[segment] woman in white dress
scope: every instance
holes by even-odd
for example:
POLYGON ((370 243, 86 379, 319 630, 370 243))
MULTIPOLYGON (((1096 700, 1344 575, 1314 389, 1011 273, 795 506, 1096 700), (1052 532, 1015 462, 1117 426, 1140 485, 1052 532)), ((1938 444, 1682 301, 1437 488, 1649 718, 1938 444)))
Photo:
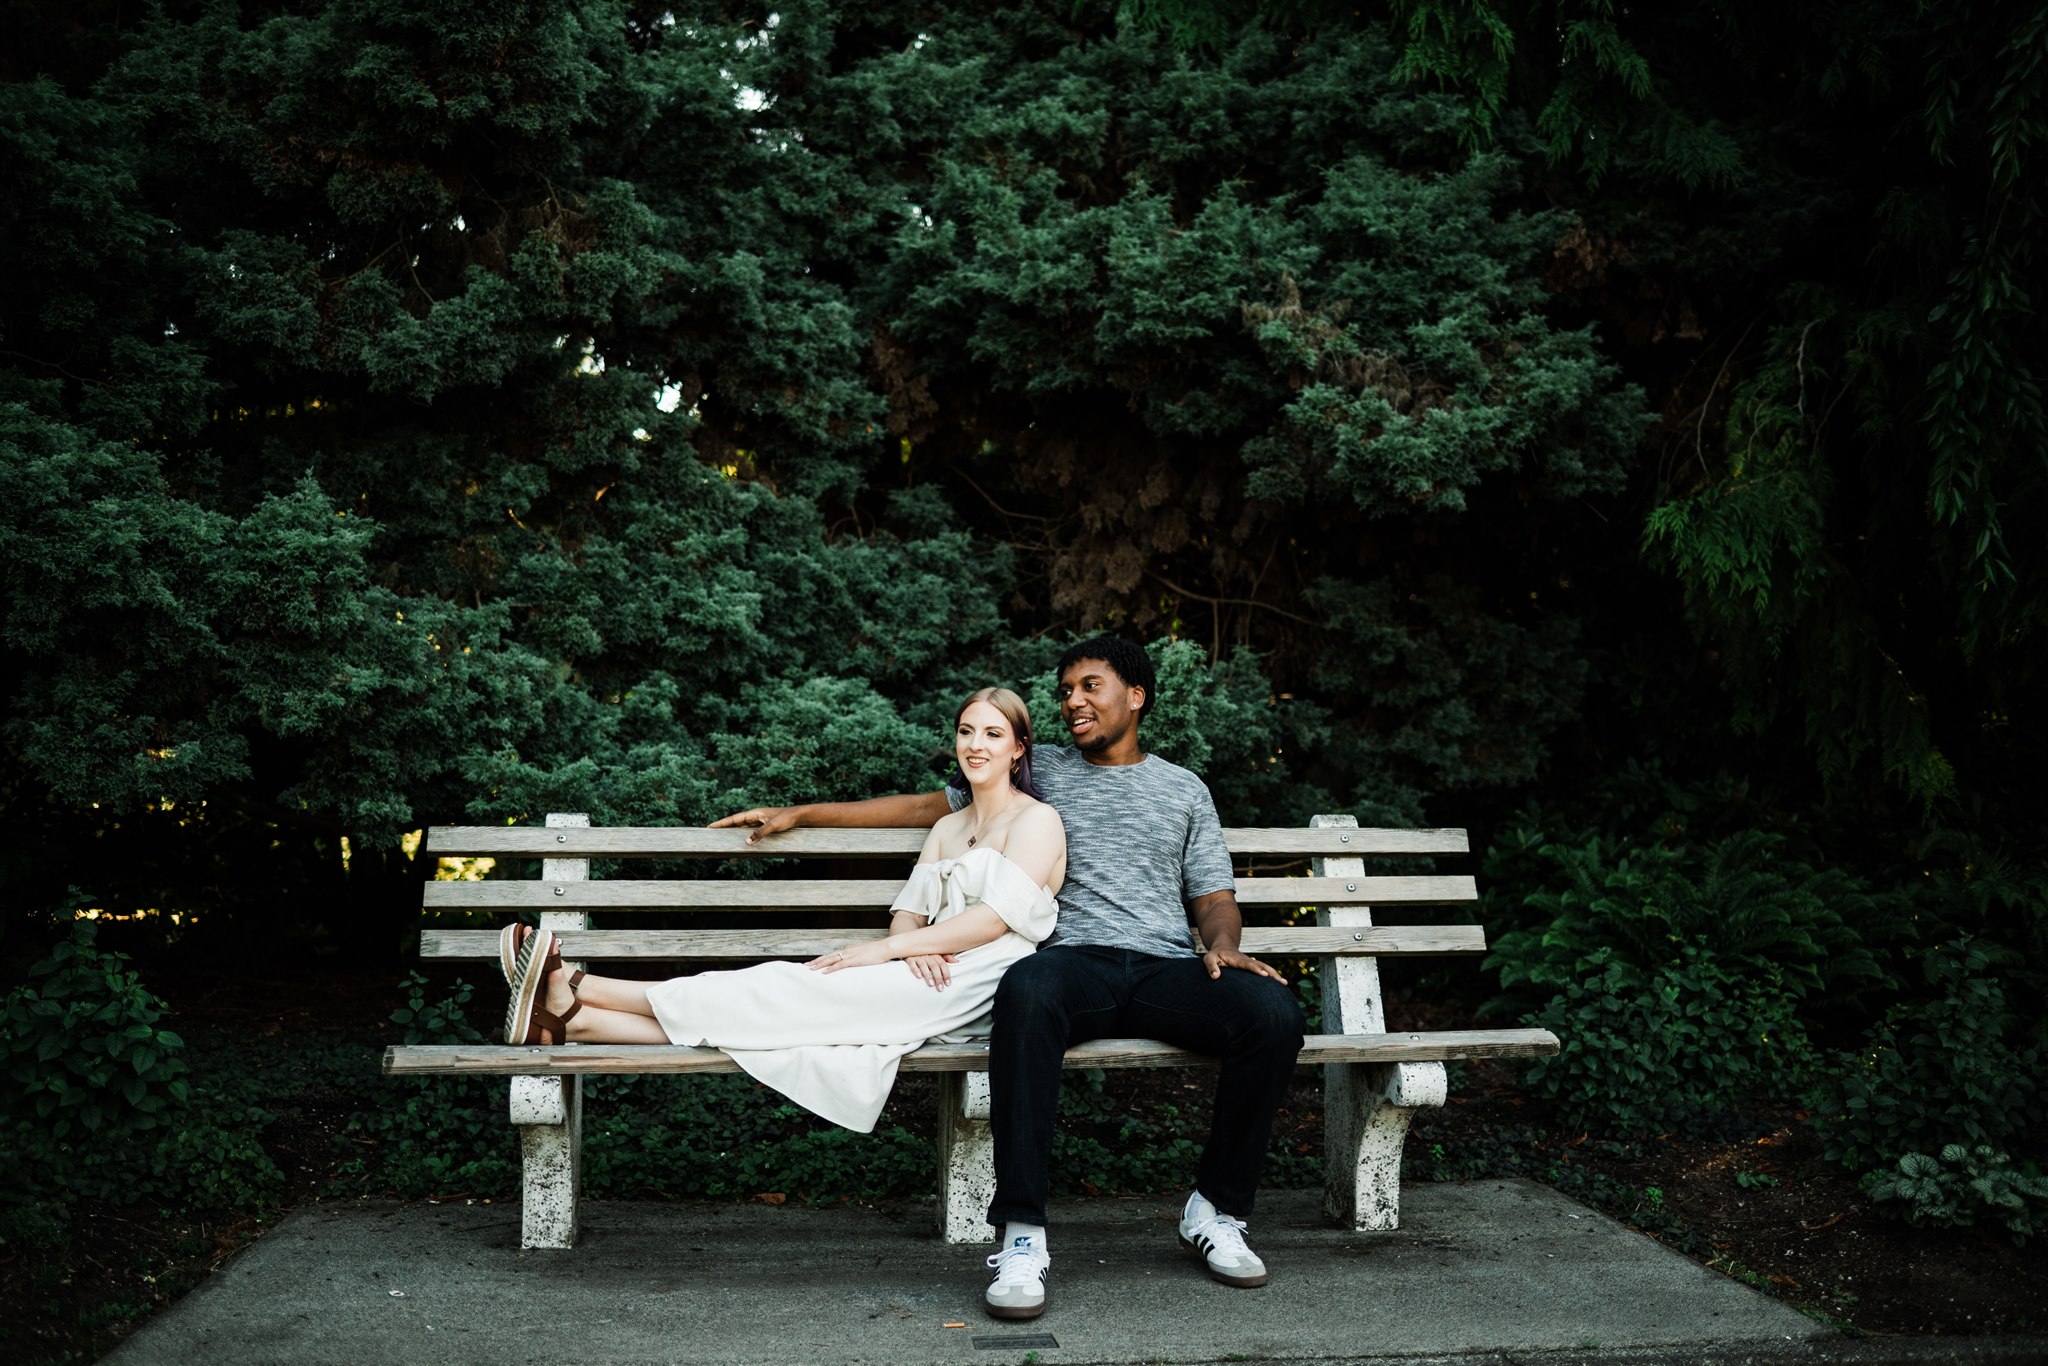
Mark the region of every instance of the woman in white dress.
POLYGON ((983 1033, 1001 974, 1052 933, 1066 861, 1065 831, 1055 810, 1038 798, 1030 776, 1031 726, 1023 700, 1006 688, 983 688, 968 698, 955 717, 955 750, 973 800, 932 827, 911 877, 894 903, 888 937, 856 942, 805 963, 774 962, 651 983, 565 972, 552 932, 513 925, 503 937, 514 989, 505 1037, 514 1044, 573 1042, 713 1046, 727 1052, 751 1075, 827 1119, 856 1131, 871 1132, 886 1100, 901 1057, 932 1038, 983 1033))

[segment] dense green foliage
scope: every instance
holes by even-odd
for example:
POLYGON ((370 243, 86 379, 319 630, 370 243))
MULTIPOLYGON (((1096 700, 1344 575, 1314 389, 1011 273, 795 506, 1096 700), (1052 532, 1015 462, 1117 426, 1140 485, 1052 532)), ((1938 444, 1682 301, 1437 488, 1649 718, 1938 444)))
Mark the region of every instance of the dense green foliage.
POLYGON ((2011 1169, 2008 1156, 1982 1145, 1973 1149, 1955 1143, 1944 1147, 1937 1158, 1909 1152, 1890 1173, 1872 1173, 1864 1187, 1876 1202, 1903 1201, 1908 1222, 1924 1227, 1971 1226, 1982 1220, 1996 1220, 2021 1244, 2048 1223, 2048 1180, 2011 1169))
POLYGON ((1465 5, 1408 0, 1410 67, 1474 92, 1479 122, 1541 91, 1549 154, 1599 185, 1584 214, 1573 292, 1656 300, 1652 332, 1700 341, 1668 396, 1655 506, 1644 528, 1652 558, 1681 582, 1697 630, 1717 647, 1739 728, 1792 724, 1838 794, 1878 778, 1927 801, 1963 793, 2010 796, 2038 772, 2014 737, 2042 684, 2044 474, 2043 329, 2028 300, 2043 192, 2041 103, 2048 94, 2048 24, 2037 6, 2005 0, 1937 6, 1870 0, 1847 4, 1670 6, 1619 13, 1603 0, 1465 5))
POLYGON ((1559 1037, 1562 1051, 1531 1068, 1528 1082, 1533 1093, 1552 1103, 1567 1121, 1621 1135, 1670 1130, 1698 1132, 1760 1096, 1790 1094, 1811 1064, 1811 1048, 1779 975, 1738 971, 1701 944, 1684 944, 1671 962, 1649 974, 1633 971, 1604 947, 1583 960, 1544 1007, 1523 1018, 1559 1037))
POLYGON ((1859 1048, 1849 1051, 1820 1094, 1830 1157, 1859 1172, 1884 1167, 1906 1153, 1938 1151, 1951 1141, 2006 1150, 2036 1147, 2040 1124, 2048 1118, 2048 1083, 2043 1083, 2041 1032, 2013 1009, 2005 983, 1992 972, 1992 955, 1968 940, 1941 945, 1923 958, 1933 997, 1888 1009, 1859 1048))
POLYGON ((180 1036, 157 1026, 165 1007, 143 987, 123 956, 96 951, 92 922, 80 921, 70 938, 29 969, 28 980, 10 991, 0 1009, 6 1027, 0 1037, 9 1082, 4 1123, 13 1147, 46 1159, 16 1166, 13 1178, 33 1183, 48 1179, 103 1195, 118 1192, 127 1182, 120 1167, 133 1145, 160 1128, 190 1096, 180 1036))
POLYGON ((1796 727, 1838 794, 1886 777, 1907 794, 2004 800, 2016 716, 2038 685, 2023 521, 2036 513, 2022 457, 2036 339, 2004 284, 1950 280, 1957 251, 2014 280, 2030 247, 2016 224, 1982 246, 1923 183, 1953 162, 2029 212, 2028 26, 2010 6, 1983 5, 1991 49, 1878 1, 1768 26, 1798 61, 1757 57, 1765 25, 1714 24, 1688 6, 1624 18, 1602 4, 1440 6, 1415 0, 1382 19, 1313 5, 1045 9, 643 10, 624 5, 163 7, 138 26, 41 12, 4 86, 7 169, 26 190, 6 225, 5 485, 9 746, 25 772, 15 805, 137 814, 179 803, 185 845, 252 815, 324 845, 349 832, 385 861, 396 833, 431 819, 582 806, 608 817, 697 819, 737 802, 923 782, 941 699, 969 681, 1042 671, 1031 637, 1109 624, 1266 653, 1234 674, 1223 727, 1279 694, 1218 774, 1270 777, 1244 814, 1290 818, 1321 802, 1412 819, 1446 796, 1534 780, 1623 625, 1582 595, 1644 544, 1676 577, 1728 677, 1738 725, 1796 727), (2014 395, 2012 441, 1963 441, 1947 367, 1908 393, 1895 382, 1933 342, 1877 328, 1968 297, 1982 364, 2014 395), (1989 109, 1912 104, 1922 161, 1855 147, 1930 34, 1952 58, 2010 64, 1989 109), (1876 205, 1920 254, 1869 273, 1831 235, 1876 205), (1938 490, 1916 525, 1891 474, 1932 465, 1938 490), (1634 479, 1656 502, 1641 522, 1588 501, 1634 479), (1900 601, 1896 574, 1938 568, 1900 601))
POLYGON ((1581 847, 1541 842, 1541 833, 1526 826, 1508 831, 1492 854, 1490 872, 1509 886, 1536 884, 1519 909, 1536 924, 1496 935, 1493 963, 1509 998, 1522 1000, 1585 980, 1594 957, 1607 955, 1637 982, 1697 944, 1737 973, 1770 980, 1777 995, 1825 997, 1833 1006, 1894 985, 1866 941, 1900 937, 1907 917, 1899 896, 1877 896, 1839 869, 1815 867, 1784 854, 1785 837, 1748 828, 1725 839, 1635 845, 1594 834, 1581 847), (1548 867, 1517 870, 1518 854, 1548 867))
POLYGON ((1488 855, 1486 903, 1498 932, 1490 961, 1504 990, 1484 1007, 1553 1029, 1563 1051, 1528 1068, 1527 1085, 1570 1122, 1604 1134, 1727 1135, 1760 1103, 1804 1107, 1826 1157, 1875 1188, 1896 1178, 1900 1160, 1957 1143, 2025 1156, 2010 1175, 2022 1185, 2036 1176, 2044 1096, 2039 1077, 2048 1024, 2035 1002, 2048 982, 2040 959, 2000 944, 2036 945, 2048 912, 2042 883, 2004 866, 1971 865, 1972 841, 1944 831, 1917 849, 1918 881, 1894 867, 1888 892, 1823 863, 1807 836, 1748 828, 1740 794, 1726 787, 1678 788, 1639 771, 1618 787, 1648 800, 1651 817, 1631 799, 1573 822, 1537 808, 1521 812, 1488 855))
POLYGON ((125 956, 97 949, 94 923, 80 919, 67 940, 58 944, 0 1004, 0 1052, 9 1080, 0 1126, 13 1156, 0 1187, 0 1240, 23 1214, 83 1197, 127 1203, 145 1199, 212 1210, 254 1208, 279 1185, 279 1172, 256 1138, 267 1115, 252 1105, 224 1103, 218 1094, 192 1089, 181 1036, 157 1026, 165 1006, 144 987, 125 956))
POLYGON ((434 8, 348 3, 290 12, 175 5, 4 88, 9 170, 47 207, 11 231, 4 431, 5 649, 18 665, 5 732, 36 797, 142 820, 172 802, 194 837, 242 813, 383 849, 409 826, 577 806, 603 819, 702 819, 742 801, 865 793, 929 780, 935 717, 970 682, 1041 677, 1048 655, 1031 637, 1108 623, 1205 642, 1210 665, 1176 675, 1224 704, 1206 725, 1158 738, 1280 818, 1328 801, 1415 818, 1429 793, 1528 780, 1580 695, 1573 620, 1526 610, 1408 544, 1485 536, 1463 516, 1492 481, 1547 509, 1620 484, 1645 411, 1588 330, 1549 315, 1541 269, 1567 219, 1529 203, 1516 156, 1460 150, 1439 99, 1403 88, 1386 44, 1248 32, 1222 63, 1191 63, 1165 41, 1044 10, 702 12, 682 21, 611 5, 434 8), (1316 705, 1282 706, 1241 644, 1265 649, 1316 705), (1314 738, 1314 772, 1282 789, 1291 756, 1314 738))

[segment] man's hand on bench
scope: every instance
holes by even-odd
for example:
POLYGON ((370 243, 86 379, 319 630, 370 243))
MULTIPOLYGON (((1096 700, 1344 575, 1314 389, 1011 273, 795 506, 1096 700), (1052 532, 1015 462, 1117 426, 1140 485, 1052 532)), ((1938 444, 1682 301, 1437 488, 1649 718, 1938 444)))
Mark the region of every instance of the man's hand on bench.
POLYGON ((750 808, 713 822, 709 828, 754 827, 746 841, 752 845, 767 836, 800 827, 848 828, 928 828, 950 812, 950 804, 944 788, 928 793, 897 794, 858 801, 811 803, 792 806, 750 808))
POLYGON ((1270 978, 1286 986, 1286 979, 1273 967, 1234 948, 1216 948, 1204 953, 1203 960, 1212 980, 1219 979, 1224 968, 1234 968, 1270 978))
POLYGON ((1191 919, 1205 949, 1203 961, 1212 980, 1220 979, 1224 968, 1233 968, 1269 978, 1283 985, 1287 981, 1277 970, 1239 950, 1243 928, 1242 914, 1233 890, 1222 889, 1195 897, 1190 903, 1191 919))
POLYGON ((794 828, 800 824, 800 807, 768 807, 750 809, 730 815, 713 822, 709 828, 726 828, 742 826, 757 827, 747 836, 747 843, 752 844, 764 836, 778 833, 794 828))

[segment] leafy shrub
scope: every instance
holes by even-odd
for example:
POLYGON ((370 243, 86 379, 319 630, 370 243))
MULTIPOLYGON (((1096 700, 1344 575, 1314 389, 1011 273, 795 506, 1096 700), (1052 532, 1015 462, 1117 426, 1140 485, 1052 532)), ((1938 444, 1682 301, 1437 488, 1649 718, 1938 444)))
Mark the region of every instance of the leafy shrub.
POLYGON ((1948 1227, 1974 1225, 1981 1217, 1996 1218, 2020 1244, 2048 1223, 2048 1182, 2034 1172, 2012 1169, 2008 1155, 1981 1144, 1973 1149, 1957 1143, 1943 1146, 1938 1159, 1916 1152, 1903 1155, 1892 1170, 1868 1173, 1861 1182, 1866 1193, 1883 1207, 1898 1201, 1903 1219, 1916 1226, 1948 1227))
MULTIPOLYGON (((384 1102, 350 1115, 344 1134, 352 1146, 374 1148, 373 1158, 359 1153, 340 1165, 338 1173, 379 1192, 412 1198, 454 1194, 497 1195, 518 1189, 519 1154, 518 1131, 506 1122, 504 1081, 478 1077, 431 1077, 383 1084, 384 1102)), ((458 978, 443 997, 429 997, 429 980, 415 970, 399 983, 406 1002, 389 1017, 403 1028, 406 1045, 481 1042, 485 1037, 467 1017, 475 988, 458 978)))
POLYGON ((276 1197, 283 1185, 282 1174, 259 1142, 270 1113, 228 1097, 191 1089, 180 1036, 157 1027, 166 1008, 127 966, 127 956, 98 950, 92 921, 76 920, 68 938, 37 964, 0 1010, 0 1049, 12 1081, 5 1118, 18 1160, 9 1166, 20 1197, 39 1193, 130 1202, 144 1198, 194 1210, 254 1212, 276 1197))
POLYGON ((2020 1147, 2048 1114, 2048 1087, 2041 1078, 2041 1054, 2008 1004, 2004 985, 1991 970, 2002 954, 1977 940, 1959 939, 1943 945, 1923 959, 1933 999, 1894 1005, 1872 1030, 1859 1050, 1843 1055, 1814 1091, 1813 1100, 1828 1159, 1858 1173, 1888 1166, 1907 1154, 1938 1151, 1959 1134, 1967 1145, 2008 1151, 2020 1147))
POLYGON ((1894 984, 1884 954, 1910 939, 1912 899, 1903 890, 1875 891, 1858 878, 1794 854, 1783 835, 1741 828, 1701 844, 1683 844, 1687 817, 1676 810, 1651 823, 1647 841, 1583 832, 1564 840, 1544 835, 1542 814, 1532 811, 1488 851, 1489 920, 1513 927, 1498 935, 1486 966, 1498 973, 1501 991, 1481 1012, 1511 1011, 1558 1034, 1564 1051, 1531 1067, 1530 1082, 1572 1122, 1621 1131, 1676 1128, 1697 1131, 1757 1095, 1794 1096, 1808 1083, 1816 1057, 1808 1037, 1869 993, 1894 984))
POLYGON ((705 1077, 636 1078, 637 1103, 627 1107, 608 1095, 585 1121, 585 1146, 621 1193, 638 1189, 674 1197, 744 1198, 773 1192, 815 1203, 928 1194, 932 1186, 932 1142, 886 1120, 871 1134, 858 1134, 829 1124, 742 1073, 705 1077))
POLYGON ((1776 970, 1730 964, 1701 944, 1688 944, 1675 960, 1648 974, 1608 948, 1596 949, 1582 961, 1584 976, 1564 984, 1546 1007, 1524 1019, 1559 1036, 1561 1052, 1534 1062, 1526 1078, 1534 1094, 1552 1103, 1567 1123, 1606 1133, 1699 1129, 1758 1093, 1782 1094, 1799 1086, 1813 1053, 1776 970))
POLYGON ((1928 884, 1927 907, 1951 931, 1929 938, 1952 938, 1964 935, 1994 939, 2019 954, 2018 968, 2039 975, 2048 963, 2048 870, 2035 839, 1999 840, 1987 834, 1943 828, 1928 832, 1915 851, 1915 861, 1923 870, 1928 884))
POLYGON ((104 1198, 133 1193, 129 1169, 136 1153, 190 1098, 180 1037, 156 1026, 166 1007, 143 986, 124 955, 97 950, 93 922, 77 919, 68 938, 30 968, 27 981, 9 993, 0 1009, 0 1051, 10 1083, 0 1114, 17 1160, 9 1164, 12 1179, 28 1187, 104 1198))
POLYGON ((427 997, 429 983, 421 973, 414 971, 403 980, 400 988, 406 995, 406 1004, 392 1013, 389 1020, 405 1028, 403 1041, 407 1046, 437 1043, 456 1044, 484 1042, 485 1036, 468 1020, 467 1009, 476 989, 459 977, 446 997, 430 1001, 427 997))
POLYGON ((1649 975, 1661 971, 1681 944, 1703 944, 1725 965, 1776 972, 1784 992, 1797 999, 1824 993, 1833 1001, 1893 985, 1892 978, 1864 940, 1867 930, 1888 927, 1901 938, 1908 905, 1902 893, 1880 894, 1837 868, 1817 867, 1785 854, 1783 837, 1762 830, 1743 830, 1703 846, 1639 844, 1589 834, 1577 842, 1550 841, 1527 831, 1510 831, 1488 854, 1487 877, 1502 876, 1490 909, 1499 910, 1499 896, 1519 893, 1526 908, 1501 916, 1509 924, 1535 921, 1499 935, 1484 966, 1499 972, 1503 993, 1488 1009, 1540 1009, 1556 990, 1583 979, 1590 955, 1607 949, 1615 961, 1649 975))
POLYGON ((412 1198, 456 1194, 499 1195, 518 1188, 519 1146, 517 1130, 506 1122, 505 1084, 501 1078, 433 1077, 390 1084, 390 1092, 379 1104, 350 1116, 343 1136, 351 1145, 373 1149, 341 1163, 336 1175, 357 1181, 372 1191, 412 1198))
POLYGON ((1292 964, 1293 970, 1289 975, 1296 1000, 1303 1013, 1305 1032, 1313 1034, 1323 1030, 1320 973, 1320 964, 1317 959, 1297 960, 1292 964))
POLYGON ((276 1201, 284 1185, 284 1176, 259 1140, 262 1130, 275 1118, 267 1109, 236 1104, 205 1090, 196 1095, 188 1121, 172 1128, 151 1152, 146 1189, 150 1195, 182 1208, 220 1212, 257 1213, 276 1201))
POLYGON ((0 1259, 11 1259, 24 1253, 35 1254, 62 1250, 69 1245, 70 1211, 58 1201, 30 1199, 22 1201, 0 1201, 0 1259))

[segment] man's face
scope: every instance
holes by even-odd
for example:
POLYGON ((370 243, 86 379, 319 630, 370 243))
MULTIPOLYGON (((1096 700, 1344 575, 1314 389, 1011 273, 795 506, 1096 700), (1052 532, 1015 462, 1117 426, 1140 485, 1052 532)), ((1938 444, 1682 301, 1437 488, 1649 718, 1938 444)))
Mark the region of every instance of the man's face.
POLYGON ((1057 689, 1063 721, 1077 747, 1088 752, 1105 750, 1118 744, 1134 729, 1146 696, 1143 689, 1128 686, 1106 660, 1082 658, 1061 672, 1057 689))

